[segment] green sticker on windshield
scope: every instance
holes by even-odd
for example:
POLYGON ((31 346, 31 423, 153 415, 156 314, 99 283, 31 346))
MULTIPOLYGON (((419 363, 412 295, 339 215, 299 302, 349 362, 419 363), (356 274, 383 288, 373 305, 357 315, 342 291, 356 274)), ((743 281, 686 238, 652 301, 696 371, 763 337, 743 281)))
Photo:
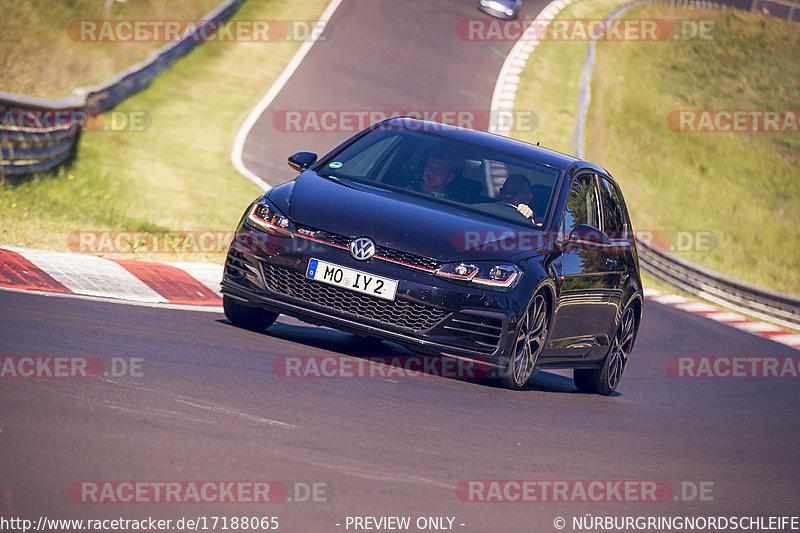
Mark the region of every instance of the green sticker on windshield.
POLYGON ((342 165, 342 163, 337 161, 330 162, 328 166, 331 167, 329 168, 337 169, 341 167, 342 165))

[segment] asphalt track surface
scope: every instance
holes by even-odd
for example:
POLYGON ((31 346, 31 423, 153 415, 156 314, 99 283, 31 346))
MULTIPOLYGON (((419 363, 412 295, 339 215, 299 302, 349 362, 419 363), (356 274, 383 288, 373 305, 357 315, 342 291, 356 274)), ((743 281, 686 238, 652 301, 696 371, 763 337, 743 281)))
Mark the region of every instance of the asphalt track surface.
MULTIPOLYGON (((94 356, 104 360, 142 358, 141 374, 85 379, 2 379, 0 392, 0 516, 67 518, 168 518, 207 516, 279 516, 281 532, 345 531, 346 516, 451 516, 456 530, 482 532, 554 532, 553 519, 578 516, 797 515, 799 416, 797 379, 685 379, 670 377, 666 364, 674 356, 797 356, 796 350, 677 309, 647 301, 639 338, 617 395, 609 398, 576 393, 566 373, 539 372, 528 389, 517 393, 466 380, 438 378, 288 379, 274 370, 281 357, 306 355, 355 357, 408 355, 402 348, 387 342, 376 344, 346 334, 284 318, 263 334, 232 327, 221 313, 152 308, 0 290, 0 346, 3 356, 94 356), (256 480, 326 484, 326 501, 258 504, 86 504, 71 501, 68 487, 81 480, 177 481, 256 480), (455 493, 460 481, 489 480, 666 480, 679 499, 653 503, 575 501, 511 503, 462 502, 455 493), (682 501, 682 488, 709 482, 710 493, 682 501)), ((331 22, 333 34, 353 47, 332 51, 315 46, 275 104, 322 107, 486 108, 504 49, 462 45, 446 35, 458 18, 479 16, 469 4, 370 2, 370 11, 345 0, 331 22), (382 52, 356 31, 381 21, 382 52)), ((280 135, 261 138, 276 169, 284 164, 286 153, 300 148, 280 135)), ((324 150, 340 140, 338 135, 319 134, 301 148, 324 150)), ((530 17, 543 5, 525 3, 530 17)))
MULTIPOLYGON (((320 41, 313 46, 292 78, 254 125, 244 143, 243 160, 247 167, 273 186, 295 176, 286 163, 287 157, 297 151, 311 151, 323 155, 358 131, 298 131, 280 120, 284 113, 309 110, 390 111, 486 110, 503 61, 514 43, 509 41, 491 42, 470 42, 462 39, 456 31, 459 20, 474 19, 493 20, 479 12, 473 3, 441 0, 400 2, 388 0, 371 0, 364 2, 345 0, 337 9, 320 41)), ((524 3, 522 18, 533 18, 548 2, 538 1, 524 3)))

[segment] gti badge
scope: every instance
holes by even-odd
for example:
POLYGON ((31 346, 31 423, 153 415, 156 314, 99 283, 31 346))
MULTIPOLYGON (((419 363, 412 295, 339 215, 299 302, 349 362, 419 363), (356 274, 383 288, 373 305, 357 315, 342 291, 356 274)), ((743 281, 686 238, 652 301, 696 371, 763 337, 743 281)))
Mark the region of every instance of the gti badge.
POLYGON ((349 248, 351 254, 356 260, 363 261, 370 259, 375 253, 375 247, 374 242, 370 239, 363 236, 352 241, 349 248))

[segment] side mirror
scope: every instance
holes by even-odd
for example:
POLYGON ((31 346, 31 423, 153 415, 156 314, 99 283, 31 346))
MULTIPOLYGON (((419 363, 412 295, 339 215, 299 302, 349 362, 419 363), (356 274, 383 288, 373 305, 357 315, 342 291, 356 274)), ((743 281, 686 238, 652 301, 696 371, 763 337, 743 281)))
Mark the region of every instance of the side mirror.
POLYGON ((612 242, 609 236, 600 230, 592 226, 584 224, 579 224, 569 233, 568 243, 576 243, 600 247, 611 246, 612 242))
POLYGON ((288 165, 297 172, 302 172, 312 165, 317 159, 317 154, 310 152, 298 152, 288 157, 288 165))

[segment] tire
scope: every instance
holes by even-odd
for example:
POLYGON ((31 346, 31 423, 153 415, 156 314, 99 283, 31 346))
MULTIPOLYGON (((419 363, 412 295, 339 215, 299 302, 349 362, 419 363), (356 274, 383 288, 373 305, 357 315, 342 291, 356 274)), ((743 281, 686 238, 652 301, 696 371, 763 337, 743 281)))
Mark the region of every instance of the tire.
POLYGON ((578 390, 582 392, 599 394, 607 396, 612 394, 616 389, 621 379, 626 364, 634 343, 637 331, 637 320, 633 307, 627 307, 623 314, 601 368, 597 369, 574 369, 573 374, 573 381, 578 390))
POLYGON ((510 389, 521 390, 533 375, 538 358, 546 343, 548 335, 549 313, 547 299, 544 294, 540 292, 535 295, 526 311, 517 331, 513 351, 502 373, 501 380, 502 385, 510 389))
POLYGON ((270 312, 258 307, 251 307, 243 305, 233 298, 223 294, 223 306, 225 315, 231 323, 242 328, 254 331, 263 331, 273 324, 279 315, 278 313, 270 312))

